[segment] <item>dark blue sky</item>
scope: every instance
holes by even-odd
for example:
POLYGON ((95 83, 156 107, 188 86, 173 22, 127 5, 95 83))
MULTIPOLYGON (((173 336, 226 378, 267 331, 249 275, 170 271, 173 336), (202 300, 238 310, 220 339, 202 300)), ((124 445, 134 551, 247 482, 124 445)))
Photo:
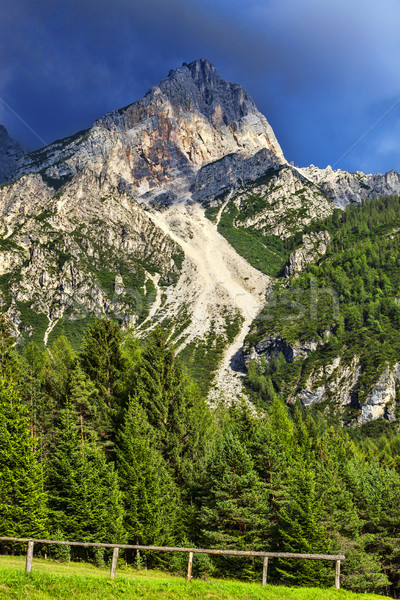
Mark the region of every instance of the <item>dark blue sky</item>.
POLYGON ((90 126, 96 118, 111 110, 128 104, 139 98, 173 68, 201 57, 209 57, 224 78, 244 85, 273 127, 287 158, 302 166, 312 163, 322 167, 329 164, 352 171, 382 172, 392 169, 400 170, 400 103, 394 105, 400 98, 400 2, 395 0, 299 0, 36 0, 2 0, 0 35, 0 120, 12 135, 31 150, 42 145, 28 126, 46 143, 90 126))

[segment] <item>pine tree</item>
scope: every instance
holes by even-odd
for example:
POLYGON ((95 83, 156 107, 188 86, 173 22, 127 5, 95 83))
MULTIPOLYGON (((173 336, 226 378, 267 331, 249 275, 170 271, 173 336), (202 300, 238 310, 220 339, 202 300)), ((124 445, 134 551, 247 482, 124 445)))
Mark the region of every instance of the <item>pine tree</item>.
POLYGON ((120 416, 121 409, 122 383, 122 374, 124 363, 121 351, 121 332, 118 324, 109 320, 104 319, 95 323, 89 330, 84 341, 81 357, 82 368, 98 390, 98 401, 99 415, 101 419, 103 432, 102 437, 105 440, 113 438, 112 432, 120 416))
POLYGON ((116 473, 112 464, 106 462, 103 450, 93 441, 82 443, 78 423, 78 414, 68 404, 61 414, 60 429, 57 437, 58 443, 51 458, 49 473, 49 500, 53 530, 62 527, 64 537, 71 540, 117 543, 123 539, 123 531, 122 522, 123 516, 121 496, 116 473))
POLYGON ((100 437, 102 433, 101 410, 101 406, 99 406, 99 396, 96 387, 83 370, 78 362, 73 372, 71 373, 69 398, 79 418, 79 428, 82 445, 85 445, 85 439, 98 435, 100 437))
POLYGON ((42 372, 41 393, 40 402, 37 408, 36 415, 37 426, 40 437, 40 442, 43 453, 47 457, 53 450, 57 443, 57 436, 60 414, 63 409, 67 404, 70 393, 71 376, 75 368, 77 361, 77 355, 65 336, 61 336, 56 339, 51 348, 46 353, 44 357, 44 363, 42 372))
POLYGON ((293 429, 293 423, 289 416, 287 407, 279 397, 275 397, 269 415, 260 415, 256 422, 256 430, 249 449, 252 456, 257 474, 267 487, 269 495, 269 502, 271 513, 271 529, 270 542, 272 550, 279 550, 280 537, 278 529, 278 516, 281 503, 285 496, 288 483, 288 476, 295 452, 293 429))
MULTIPOLYGON (((270 510, 268 502, 268 491, 266 486, 259 478, 255 470, 250 456, 234 434, 228 430, 218 442, 214 452, 210 457, 207 473, 203 486, 199 519, 203 543, 208 547, 242 550, 269 550, 270 516, 270 510)), ((243 573, 249 572, 249 563, 231 560, 228 562, 223 560, 224 568, 243 573)))
POLYGON ((0 376, 10 377, 14 380, 18 379, 19 367, 19 359, 15 347, 16 339, 12 336, 10 328, 5 317, 2 313, 0 316, 0 376))
POLYGON ((46 535, 48 514, 47 507, 47 497, 44 491, 43 470, 33 450, 34 440, 30 434, 30 424, 26 408, 23 404, 14 384, 0 376, 0 530, 2 536, 17 537, 37 537, 42 538, 46 535))
POLYGON ((41 424, 39 416, 41 413, 41 407, 43 403, 43 392, 42 388, 43 382, 44 353, 34 342, 30 342, 26 347, 23 352, 21 360, 21 367, 20 371, 23 382, 21 392, 29 411, 31 423, 31 437, 38 437, 42 432, 41 424))
POLYGON ((70 392, 70 387, 71 375, 75 368, 78 358, 76 353, 65 336, 61 336, 56 339, 51 348, 46 354, 44 368, 44 385, 46 393, 55 402, 55 406, 59 409, 64 407, 70 392))
POLYGON ((90 329, 85 339, 81 355, 81 361, 84 369, 99 390, 105 397, 107 405, 111 406, 113 401, 113 397, 117 394, 120 380, 121 372, 123 368, 123 360, 120 347, 122 339, 120 329, 117 323, 104 319, 95 323, 90 329))
POLYGON ((180 500, 178 490, 158 448, 156 436, 148 422, 145 411, 139 404, 137 398, 133 398, 128 405, 122 427, 118 435, 116 449, 118 475, 121 489, 123 493, 125 513, 124 525, 129 543, 138 543, 146 545, 168 545, 179 540, 179 533, 180 500))
POLYGON ((128 405, 130 398, 136 388, 137 380, 137 373, 140 366, 142 351, 141 345, 133 330, 129 328, 127 331, 123 332, 121 348, 121 353, 124 367, 122 373, 122 404, 125 408, 128 405))
MULTIPOLYGON (((330 542, 326 533, 320 523, 321 517, 321 500, 316 496, 315 474, 305 465, 299 463, 290 471, 285 501, 281 503, 279 514, 279 530, 281 541, 278 551, 305 554, 328 554, 330 549, 330 542)), ((276 569, 281 581, 290 584, 314 586, 329 584, 329 571, 323 561, 313 560, 291 560, 280 560, 276 569)))
POLYGON ((181 487, 190 487, 197 462, 202 455, 206 434, 210 424, 210 417, 208 409, 195 384, 189 377, 175 357, 174 349, 167 339, 167 334, 157 329, 149 339, 143 351, 136 387, 137 392, 140 402, 145 408, 150 425, 157 431, 160 439, 162 452, 176 480, 181 487))
MULTIPOLYGON (((357 539, 361 529, 362 523, 353 500, 353 495, 347 486, 344 477, 345 466, 349 456, 351 456, 356 452, 356 448, 339 429, 330 428, 324 435, 319 436, 319 448, 314 458, 313 467, 316 475, 315 479, 317 496, 323 499, 322 504, 323 513, 321 521, 330 538, 337 544, 337 540, 344 540, 340 543, 346 544, 346 539, 357 539)), ((337 545, 336 550, 341 551, 341 546, 337 545)))

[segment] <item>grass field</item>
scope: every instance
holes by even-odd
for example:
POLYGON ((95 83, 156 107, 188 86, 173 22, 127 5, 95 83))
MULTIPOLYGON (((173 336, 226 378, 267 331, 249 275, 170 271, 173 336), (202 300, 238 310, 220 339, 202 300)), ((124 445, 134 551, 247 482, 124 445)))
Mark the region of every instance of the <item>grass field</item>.
POLYGON ((183 578, 156 571, 145 571, 119 570, 114 581, 109 579, 109 569, 101 569, 85 563, 72 563, 66 564, 40 559, 34 559, 32 575, 24 573, 25 557, 8 557, 0 556, 0 599, 67 600, 79 599, 86 600, 117 600, 122 599, 139 600, 182 600, 197 599, 220 600, 354 600, 383 600, 382 596, 366 594, 354 594, 343 590, 308 588, 294 588, 267 586, 263 588, 258 583, 244 583, 227 580, 212 580, 208 581, 194 580, 188 583, 183 578))

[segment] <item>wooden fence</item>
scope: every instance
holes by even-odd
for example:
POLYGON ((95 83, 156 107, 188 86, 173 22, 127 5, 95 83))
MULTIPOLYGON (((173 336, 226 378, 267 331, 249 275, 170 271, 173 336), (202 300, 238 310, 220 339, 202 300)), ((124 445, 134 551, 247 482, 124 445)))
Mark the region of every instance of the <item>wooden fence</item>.
POLYGON ((263 558, 263 562, 262 585, 265 586, 267 582, 268 558, 296 559, 319 560, 333 561, 336 563, 335 576, 335 585, 336 589, 340 589, 340 569, 341 561, 345 560, 345 555, 305 554, 270 552, 246 551, 207 549, 175 547, 132 545, 97 543, 90 543, 24 538, 0 537, 0 542, 12 542, 27 543, 26 568, 27 574, 32 571, 34 543, 74 546, 100 548, 113 548, 113 555, 110 576, 113 580, 115 576, 116 572, 119 549, 128 550, 142 550, 162 552, 184 552, 188 553, 188 559, 187 582, 192 578, 192 571, 193 555, 197 553, 217 555, 252 557, 258 557, 263 558))

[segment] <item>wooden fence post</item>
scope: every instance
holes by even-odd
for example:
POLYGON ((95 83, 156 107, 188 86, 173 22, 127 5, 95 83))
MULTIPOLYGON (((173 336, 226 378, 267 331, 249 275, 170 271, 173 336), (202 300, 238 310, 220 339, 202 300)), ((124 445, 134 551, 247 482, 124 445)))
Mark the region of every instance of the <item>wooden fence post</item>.
POLYGON ((193 552, 189 552, 188 565, 187 576, 186 580, 189 581, 191 580, 192 572, 193 554, 193 552))
POLYGON ((110 576, 113 580, 115 577, 117 565, 119 550, 119 548, 114 548, 113 551, 113 555, 112 560, 110 576))
POLYGON ((340 588, 340 567, 341 561, 339 560, 336 561, 335 580, 335 586, 338 591, 340 588))
POLYGON ((262 585, 263 587, 266 586, 267 580, 268 562, 268 557, 264 557, 263 566, 262 581, 262 585))
POLYGON ((25 568, 26 573, 31 573, 32 571, 33 554, 34 546, 34 542, 30 541, 28 541, 27 553, 26 558, 26 570, 25 568))

